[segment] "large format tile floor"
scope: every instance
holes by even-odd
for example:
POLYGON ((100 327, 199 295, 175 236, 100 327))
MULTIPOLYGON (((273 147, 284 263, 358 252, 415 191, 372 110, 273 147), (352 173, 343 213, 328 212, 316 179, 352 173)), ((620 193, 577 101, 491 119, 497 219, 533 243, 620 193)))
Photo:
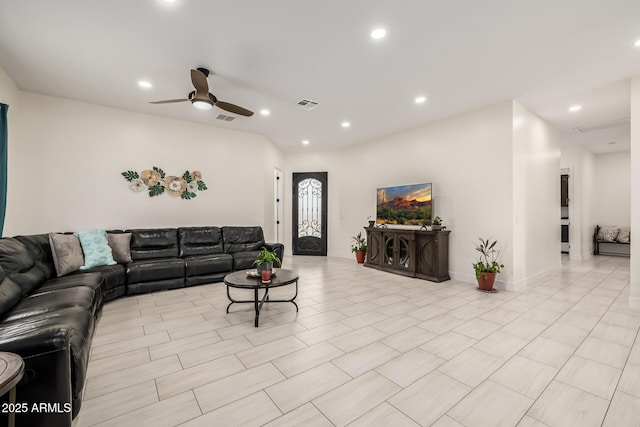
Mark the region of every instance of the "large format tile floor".
POLYGON ((285 266, 300 272, 299 314, 291 304, 269 304, 261 316, 260 328, 254 328, 251 305, 235 305, 227 316, 225 287, 221 283, 120 299, 105 305, 94 339, 83 405, 75 426, 332 426, 562 426, 640 426, 640 311, 628 309, 629 259, 602 256, 578 265, 565 260, 562 270, 547 275, 536 284, 518 292, 479 293, 472 284, 453 281, 433 283, 363 268, 353 261, 336 258, 293 257, 285 259, 285 266))

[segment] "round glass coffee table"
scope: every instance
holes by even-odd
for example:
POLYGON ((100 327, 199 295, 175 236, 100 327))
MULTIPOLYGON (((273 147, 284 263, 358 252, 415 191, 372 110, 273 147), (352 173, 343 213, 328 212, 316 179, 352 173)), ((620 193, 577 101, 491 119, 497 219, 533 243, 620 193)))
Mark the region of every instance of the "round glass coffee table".
POLYGON ((255 327, 259 327, 259 318, 260 312, 264 303, 268 303, 291 302, 296 308, 297 313, 298 307, 294 300, 297 296, 298 290, 298 275, 293 271, 285 269, 273 269, 274 274, 272 275, 270 283, 263 283, 261 278, 251 274, 256 270, 243 270, 231 273, 225 276, 224 281, 227 288, 227 295, 230 302, 225 312, 229 313, 229 309, 233 303, 250 303, 254 304, 255 314, 255 327), (291 284, 295 284, 295 294, 291 299, 285 300, 274 300, 269 298, 269 289, 283 286, 291 284), (251 289, 255 292, 253 300, 237 300, 233 299, 230 293, 230 288, 247 289, 251 289), (259 293, 261 289, 265 291, 260 299, 259 293))

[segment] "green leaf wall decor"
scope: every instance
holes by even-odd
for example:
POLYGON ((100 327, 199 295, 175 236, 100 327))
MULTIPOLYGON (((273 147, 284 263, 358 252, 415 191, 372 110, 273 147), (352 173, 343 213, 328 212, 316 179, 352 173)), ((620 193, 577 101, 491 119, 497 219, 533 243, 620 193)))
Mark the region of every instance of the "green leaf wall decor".
POLYGON ((132 191, 139 192, 147 190, 150 197, 158 196, 165 193, 175 197, 179 197, 184 200, 189 200, 197 197, 196 192, 207 190, 207 186, 202 179, 202 175, 200 171, 185 171, 180 177, 171 175, 167 176, 164 171, 160 168, 153 166, 152 169, 146 169, 139 172, 129 170, 121 173, 125 180, 129 182, 129 186, 132 191))

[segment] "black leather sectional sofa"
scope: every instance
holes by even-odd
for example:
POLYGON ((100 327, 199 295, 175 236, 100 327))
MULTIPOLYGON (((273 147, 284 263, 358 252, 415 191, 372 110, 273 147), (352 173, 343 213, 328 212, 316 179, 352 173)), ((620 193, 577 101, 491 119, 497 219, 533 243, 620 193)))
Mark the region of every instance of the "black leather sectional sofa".
MULTIPOLYGON (((16 425, 33 426, 69 426, 80 409, 91 343, 96 322, 104 303, 122 296, 221 281, 231 271, 250 268, 262 246, 275 251, 282 260, 283 244, 265 244, 262 227, 212 227, 116 230, 111 233, 131 233, 131 263, 102 266, 57 278, 48 235, 42 234, 0 239, 0 350, 19 354, 25 360, 25 374, 17 388, 17 401, 28 403, 30 409, 34 403, 53 403, 46 412, 29 411, 16 415, 16 425)), ((0 414, 0 425, 6 424, 6 414, 0 414)))

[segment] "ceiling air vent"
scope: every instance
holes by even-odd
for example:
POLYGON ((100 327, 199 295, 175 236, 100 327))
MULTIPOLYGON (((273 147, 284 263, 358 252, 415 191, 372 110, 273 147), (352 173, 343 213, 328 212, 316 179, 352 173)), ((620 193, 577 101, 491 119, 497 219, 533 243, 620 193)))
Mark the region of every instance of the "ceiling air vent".
POLYGON ((572 129, 579 134, 583 134, 592 132, 605 130, 619 127, 630 126, 630 118, 623 118, 625 119, 620 119, 609 122, 596 125, 588 126, 576 127, 572 129))
POLYGON ((305 99, 302 99, 296 103, 301 108, 307 110, 311 110, 317 106, 318 102, 313 101, 305 99))
POLYGON ((218 120, 227 121, 229 122, 234 120, 236 118, 233 116, 231 116, 223 114, 220 114, 216 117, 218 120))

